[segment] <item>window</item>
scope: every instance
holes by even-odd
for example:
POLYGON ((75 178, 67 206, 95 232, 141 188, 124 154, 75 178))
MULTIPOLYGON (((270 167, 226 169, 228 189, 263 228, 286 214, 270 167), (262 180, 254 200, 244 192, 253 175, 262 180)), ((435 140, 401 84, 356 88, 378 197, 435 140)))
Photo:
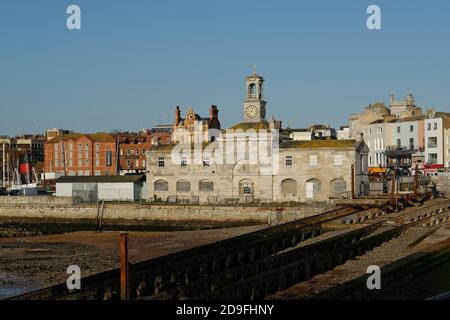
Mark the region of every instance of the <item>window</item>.
POLYGON ((142 160, 142 166, 145 167, 146 165, 146 160, 142 160))
POLYGON ((288 166, 292 166, 293 164, 293 157, 291 156, 286 156, 285 161, 285 165, 288 166))
POLYGON ((78 159, 78 167, 82 167, 83 166, 83 162, 82 159, 78 159))
POLYGON ((99 151, 99 143, 96 143, 95 147, 97 151, 98 149, 99 151))
POLYGON ((414 129, 413 125, 410 125, 410 132, 413 132, 414 130, 414 129))
POLYGON ((158 160, 158 167, 165 167, 165 161, 164 157, 159 157, 158 160))
POLYGON ((211 181, 200 181, 199 184, 199 191, 207 192, 211 192, 214 191, 214 183, 211 181))
POLYGON ((130 160, 127 160, 127 168, 130 168, 130 160))
POLYGON ((309 165, 312 166, 317 166, 317 155, 310 155, 309 158, 309 165))
POLYGON ((112 158, 112 152, 111 150, 107 150, 106 153, 106 166, 112 166, 113 159, 112 158))
POLYGON ((178 180, 176 184, 176 188, 177 192, 190 192, 191 190, 191 185, 189 181, 185 180, 178 180))
POLYGON ((138 167, 139 167, 139 159, 136 159, 136 163, 135 166, 138 167))
POLYGON ((203 162, 203 166, 205 167, 209 167, 210 165, 210 159, 204 159, 203 162))
POLYGON ((433 130, 437 130, 438 125, 437 125, 436 121, 433 125, 433 130))
POLYGON ((168 191, 168 182, 164 180, 158 180, 154 182, 154 190, 157 191, 164 191, 162 192, 168 191))
POLYGON ((397 139, 397 148, 401 148, 401 139, 397 139))
POLYGON ((87 167, 89 164, 89 160, 87 159, 85 159, 85 163, 87 167))
POLYGON ((431 129, 431 123, 428 123, 427 126, 427 130, 430 131, 431 129))
POLYGON ((281 182, 281 190, 282 194, 291 194, 293 195, 297 193, 297 184, 296 180, 290 179, 286 179, 281 182))
POLYGON ((411 138, 409 140, 409 148, 410 150, 414 150, 414 140, 415 139, 411 138))
POLYGON ((145 155, 146 150, 144 149, 142 149, 142 155, 145 155))
POLYGON ((342 155, 335 155, 334 160, 335 167, 336 166, 342 166, 342 160, 343 162, 342 155))
POLYGON ((95 176, 100 176, 101 174, 99 170, 96 170, 95 172, 95 176))
POLYGON ((343 194, 346 193, 346 184, 345 180, 339 178, 331 181, 330 186, 331 184, 331 192, 335 195, 343 194))
POLYGON ((59 166, 59 162, 57 158, 55 161, 55 167, 58 167, 59 166))
POLYGON ((430 153, 428 156, 428 163, 431 164, 437 164, 437 153, 430 153))
POLYGON ((96 161, 96 165, 97 167, 100 166, 100 161, 97 157, 96 161))
POLYGON ((401 131, 401 130, 400 126, 397 126, 397 133, 400 133, 401 131))
POLYGON ((252 195, 252 189, 250 185, 244 185, 243 188, 243 194, 246 195, 252 195))
POLYGON ((71 159, 69 159, 69 167, 72 167, 73 165, 73 160, 71 159))
POLYGON ((181 167, 186 167, 187 165, 187 161, 186 157, 182 157, 181 160, 181 167))
POLYGON ((437 146, 437 137, 430 137, 429 136, 428 141, 427 147, 430 148, 436 148, 437 146))

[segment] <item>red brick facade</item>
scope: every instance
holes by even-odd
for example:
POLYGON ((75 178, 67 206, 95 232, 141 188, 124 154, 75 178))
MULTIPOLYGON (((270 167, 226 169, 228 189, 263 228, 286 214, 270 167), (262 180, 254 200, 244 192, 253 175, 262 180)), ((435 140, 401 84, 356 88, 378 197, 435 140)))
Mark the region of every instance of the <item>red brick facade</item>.
POLYGON ((115 175, 117 171, 116 144, 116 137, 111 134, 68 134, 55 137, 45 143, 45 158, 44 173, 58 173, 68 175, 115 175))
POLYGON ((146 151, 151 150, 152 144, 161 144, 170 143, 170 133, 156 132, 152 134, 148 131, 144 133, 128 133, 108 134, 104 133, 92 134, 66 134, 58 136, 46 142, 44 150, 45 154, 44 169, 44 173, 54 173, 71 176, 90 175, 112 175, 130 173, 144 173, 146 168, 146 151), (117 142, 119 142, 119 148, 117 149, 117 142), (120 154, 116 157, 117 150, 120 154), (116 169, 119 164, 119 170, 116 169))

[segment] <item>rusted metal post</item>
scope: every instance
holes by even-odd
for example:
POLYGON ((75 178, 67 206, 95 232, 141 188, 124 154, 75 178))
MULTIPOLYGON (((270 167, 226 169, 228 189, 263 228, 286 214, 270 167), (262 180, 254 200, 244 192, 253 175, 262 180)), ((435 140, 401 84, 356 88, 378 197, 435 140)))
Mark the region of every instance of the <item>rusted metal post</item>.
POLYGON ((418 165, 416 162, 415 168, 414 181, 413 186, 414 196, 417 197, 418 193, 418 165))
POLYGON ((128 261, 128 233, 121 233, 120 236, 120 272, 121 300, 129 300, 129 274, 128 270, 129 266, 128 261))
POLYGON ((351 166, 351 198, 354 199, 355 199, 355 168, 353 163, 351 166))

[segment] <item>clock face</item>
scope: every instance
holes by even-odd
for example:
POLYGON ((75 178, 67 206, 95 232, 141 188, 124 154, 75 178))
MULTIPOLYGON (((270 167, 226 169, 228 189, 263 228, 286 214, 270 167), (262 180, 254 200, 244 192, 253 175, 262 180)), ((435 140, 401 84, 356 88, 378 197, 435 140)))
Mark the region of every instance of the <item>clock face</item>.
POLYGON ((258 110, 256 106, 252 105, 251 105, 247 107, 246 106, 245 113, 246 111, 246 116, 250 118, 255 118, 257 115, 258 114, 258 110))

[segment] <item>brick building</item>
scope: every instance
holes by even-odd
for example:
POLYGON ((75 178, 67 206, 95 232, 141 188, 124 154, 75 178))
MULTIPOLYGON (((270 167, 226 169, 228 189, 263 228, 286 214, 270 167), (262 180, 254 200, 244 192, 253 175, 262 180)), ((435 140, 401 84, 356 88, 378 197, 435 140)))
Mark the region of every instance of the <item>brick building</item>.
POLYGON ((117 151, 116 147, 117 143, 116 135, 104 133, 98 133, 94 134, 68 134, 60 135, 50 140, 45 143, 45 159, 44 172, 48 180, 63 175, 75 176, 106 175, 115 175, 117 172, 117 160, 116 155, 117 151))
POLYGON ((137 133, 121 133, 118 135, 119 147, 119 160, 120 174, 133 173, 141 173, 145 172, 146 164, 146 151, 150 151, 152 143, 150 136, 150 133, 147 129, 146 131, 137 133))

